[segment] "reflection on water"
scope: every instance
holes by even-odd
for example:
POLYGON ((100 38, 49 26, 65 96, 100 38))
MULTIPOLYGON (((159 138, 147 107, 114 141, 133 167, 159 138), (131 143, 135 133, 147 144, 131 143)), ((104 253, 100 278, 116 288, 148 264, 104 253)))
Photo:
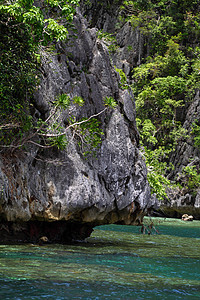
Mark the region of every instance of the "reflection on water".
POLYGON ((139 234, 139 227, 110 225, 96 228, 90 238, 85 242, 68 245, 47 245, 43 246, 31 245, 0 245, 0 299, 127 299, 200 299, 200 221, 186 222, 179 220, 168 219, 170 220, 156 219, 155 224, 161 235, 145 235, 139 234))

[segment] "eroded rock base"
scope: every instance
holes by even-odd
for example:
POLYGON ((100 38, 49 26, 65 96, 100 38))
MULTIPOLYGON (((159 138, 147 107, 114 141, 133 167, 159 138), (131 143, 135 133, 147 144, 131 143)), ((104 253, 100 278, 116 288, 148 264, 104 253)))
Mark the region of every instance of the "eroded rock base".
POLYGON ((200 208, 196 208, 191 206, 175 207, 172 207, 162 206, 156 211, 154 211, 153 216, 158 216, 170 218, 176 218, 181 219, 183 214, 185 214, 192 215, 194 218, 194 220, 200 220, 200 208))
POLYGON ((41 221, 31 221, 29 222, 0 222, 0 244, 8 243, 12 244, 13 243, 36 243, 40 244, 47 243, 64 243, 62 244, 68 243, 79 240, 83 240, 88 237, 89 237, 93 230, 93 226, 90 224, 71 223, 64 221, 47 222, 41 221))

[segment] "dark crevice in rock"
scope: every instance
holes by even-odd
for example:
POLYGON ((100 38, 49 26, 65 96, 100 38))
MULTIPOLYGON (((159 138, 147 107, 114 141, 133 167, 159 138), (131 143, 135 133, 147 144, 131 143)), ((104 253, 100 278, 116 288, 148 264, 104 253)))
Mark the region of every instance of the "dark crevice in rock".
POLYGON ((114 205, 117 213, 119 216, 119 210, 117 200, 115 196, 114 201, 114 205))
POLYGON ((172 218, 176 218, 181 219, 182 215, 185 214, 192 215, 195 221, 196 220, 200 220, 200 208, 194 207, 190 204, 189 205, 177 206, 171 206, 170 204, 168 205, 161 205, 161 206, 158 210, 154 210, 152 214, 150 215, 154 216, 172 218))
POLYGON ((110 192, 109 185, 108 183, 103 176, 98 173, 97 175, 98 175, 99 182, 104 185, 105 189, 109 192, 110 192))

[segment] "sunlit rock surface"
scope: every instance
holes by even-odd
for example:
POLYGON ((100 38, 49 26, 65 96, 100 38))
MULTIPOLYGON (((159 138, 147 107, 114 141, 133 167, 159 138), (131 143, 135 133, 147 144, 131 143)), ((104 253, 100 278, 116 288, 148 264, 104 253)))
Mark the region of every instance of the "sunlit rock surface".
MULTIPOLYGON (((104 1, 90 0, 89 2, 81 1, 81 5, 82 11, 86 16, 89 22, 90 26, 94 26, 105 33, 110 33, 115 39, 116 46, 116 51, 110 51, 113 63, 117 68, 122 69, 127 77, 129 84, 132 80, 133 69, 141 64, 150 55, 150 49, 151 47, 149 38, 139 30, 139 27, 133 27, 130 22, 121 22, 119 17, 121 13, 120 5, 124 1, 104 1)), ((183 135, 177 142, 177 147, 170 157, 170 161, 175 167, 168 176, 173 182, 182 184, 180 176, 184 167, 195 165, 198 171, 200 167, 200 151, 195 147, 193 138, 187 134, 191 132, 193 122, 196 120, 199 125, 200 111, 200 99, 199 92, 197 89, 195 99, 183 107, 179 107, 176 112, 176 119, 182 124, 186 131, 185 138, 183 135)), ((162 202, 162 211, 158 212, 170 217, 176 217, 181 218, 182 214, 187 212, 188 214, 192 213, 196 218, 200 219, 200 198, 198 189, 193 192, 189 192, 183 189, 171 187, 167 189, 168 200, 162 202)), ((113 41, 110 43, 112 47, 113 41)))
MULTIPOLYGON (((8 152, 3 154, 0 160, 0 240, 38 241, 42 236, 46 236, 51 241, 66 241, 74 239, 82 239, 90 235, 92 228, 96 225, 113 223, 135 225, 140 223, 145 213, 153 207, 156 201, 151 198, 147 177, 145 162, 138 148, 138 133, 135 122, 134 100, 131 91, 119 89, 119 77, 111 63, 107 47, 97 37, 95 28, 89 29, 85 20, 78 12, 74 22, 76 29, 76 38, 71 38, 67 44, 61 43, 56 46, 57 55, 42 52, 42 79, 35 97, 33 113, 35 119, 40 118, 45 119, 51 110, 51 103, 59 93, 68 93, 71 97, 80 96, 85 100, 85 106, 78 108, 71 106, 70 111, 76 118, 85 117, 98 113, 104 109, 104 97, 113 97, 119 105, 115 110, 109 109, 98 117, 104 134, 100 148, 96 150, 95 157, 91 155, 83 156, 71 132, 67 133, 69 142, 65 151, 54 149, 45 149, 32 145, 11 154, 8 152)), ((66 124, 70 112, 66 111, 64 116, 66 124)))
MULTIPOLYGON (((195 219, 200 219, 200 189, 198 188, 193 193, 189 193, 182 188, 181 193, 179 188, 169 188, 167 191, 170 201, 163 202, 160 209, 167 216, 172 217, 176 217, 180 218, 182 214, 186 214, 185 213, 193 215, 195 219)), ((191 167, 195 165, 198 170, 200 167, 200 152, 198 148, 194 146, 194 142, 193 137, 189 135, 179 140, 176 148, 170 159, 172 163, 175 167, 171 174, 171 178, 177 178, 176 180, 182 184, 182 179, 181 174, 185 166, 186 167, 191 167)), ((186 129, 186 132, 190 133, 192 129, 193 124, 195 120, 198 122, 200 121, 200 93, 198 90, 193 101, 188 108, 183 127, 186 129)))

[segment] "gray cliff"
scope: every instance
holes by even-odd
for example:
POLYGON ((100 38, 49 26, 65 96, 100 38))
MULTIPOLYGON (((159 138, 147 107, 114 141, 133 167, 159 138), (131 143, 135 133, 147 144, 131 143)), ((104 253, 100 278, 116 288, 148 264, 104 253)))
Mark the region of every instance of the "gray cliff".
MULTIPOLYGON (((145 213, 155 204, 150 194, 145 163, 138 146, 138 133, 135 122, 135 113, 133 95, 128 89, 123 90, 119 88, 119 76, 112 65, 107 47, 97 37, 95 28, 90 28, 79 11, 74 21, 76 31, 76 38, 71 37, 67 44, 61 43, 56 46, 58 55, 42 52, 42 77, 40 85, 36 93, 32 112, 35 119, 40 118, 45 119, 51 110, 51 103, 59 93, 68 93, 70 97, 81 96, 86 104, 78 109, 73 106, 69 108, 77 118, 84 117, 99 113, 104 107, 103 98, 108 97, 113 97, 119 105, 115 110, 109 109, 98 117, 104 134, 100 148, 96 150, 96 158, 91 155, 84 157, 81 152, 76 140, 72 138, 72 133, 68 132, 68 146, 64 152, 55 148, 45 149, 29 144, 22 150, 18 150, 11 154, 4 152, 0 158, 0 240, 23 241, 37 241, 42 236, 47 236, 49 240, 65 242, 74 239, 82 239, 90 235, 93 227, 97 225, 111 223, 133 225, 140 224, 145 213)), ((69 112, 66 110, 66 123, 69 112)))
MULTIPOLYGON (((112 34, 116 39, 117 46, 116 51, 110 51, 113 63, 117 68, 122 69, 127 77, 128 83, 132 84, 132 72, 134 68, 142 64, 142 60, 148 57, 150 47, 148 35, 144 36, 138 27, 133 28, 130 23, 125 21, 120 23, 119 18, 121 13, 120 8, 121 0, 115 1, 105 1, 91 0, 89 4, 85 4, 82 0, 82 10, 91 24, 99 29, 112 34)), ((195 166, 198 171, 200 168, 200 151, 194 144, 193 136, 191 135, 192 125, 195 120, 200 121, 200 100, 199 91, 197 90, 193 101, 177 111, 177 117, 182 124, 186 132, 185 136, 180 139, 175 150, 171 155, 169 160, 174 166, 174 170, 168 176, 173 183, 184 185, 184 181, 185 179, 183 173, 184 167, 191 166, 195 166)), ((167 188, 168 201, 166 198, 160 205, 159 214, 169 217, 181 217, 182 214, 186 213, 193 214, 195 218, 200 219, 200 187, 190 192, 186 189, 177 187, 167 188)))
POLYGON ((196 90, 196 95, 194 99, 189 106, 186 112, 185 120, 183 126, 188 134, 178 142, 177 146, 174 152, 171 156, 170 160, 174 166, 174 170, 170 174, 171 178, 176 180, 176 183, 181 183, 183 187, 182 189, 176 188, 167 190, 170 202, 165 202, 161 205, 161 209, 167 216, 178 217, 182 214, 186 212, 192 214, 195 218, 199 219, 200 211, 200 187, 194 190, 193 193, 189 192, 184 187, 184 183, 185 177, 183 173, 184 168, 189 166, 190 167, 195 166, 199 171, 200 165, 200 152, 198 148, 194 144, 194 140, 191 132, 195 119, 198 123, 200 120, 200 91, 196 90))

